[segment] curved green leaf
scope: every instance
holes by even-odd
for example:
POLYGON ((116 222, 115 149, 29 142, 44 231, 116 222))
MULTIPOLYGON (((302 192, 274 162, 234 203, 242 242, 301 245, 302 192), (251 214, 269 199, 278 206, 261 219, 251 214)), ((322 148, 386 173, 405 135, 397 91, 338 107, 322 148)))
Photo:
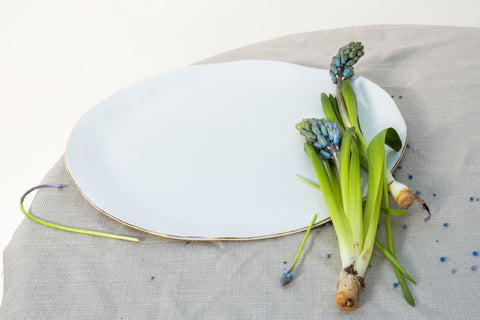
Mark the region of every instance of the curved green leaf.
POLYGON ((397 152, 401 150, 402 146, 402 142, 397 132, 394 128, 388 128, 387 131, 385 139, 385 143, 395 151, 397 152))
POLYGON ((329 97, 324 93, 322 93, 321 96, 321 100, 323 111, 327 120, 331 122, 335 122, 344 134, 345 130, 343 123, 340 118, 335 111, 334 106, 331 101, 329 97))
POLYGON ((347 109, 350 122, 351 122, 352 126, 359 127, 358 123, 357 110, 357 102, 355 94, 349 79, 346 79, 342 84, 341 90, 347 109))
POLYGON ((341 192, 343 196, 343 206, 346 216, 350 212, 348 199, 350 182, 350 166, 351 150, 352 142, 353 138, 354 128, 349 128, 345 133, 342 138, 342 142, 340 152, 340 156, 339 160, 340 164, 339 176, 340 180, 341 192))
POLYGON ((328 96, 332 105, 332 106, 337 118, 344 129, 345 129, 345 125, 341 116, 340 111, 338 106, 338 102, 336 98, 332 94, 328 94, 330 95, 328 96))

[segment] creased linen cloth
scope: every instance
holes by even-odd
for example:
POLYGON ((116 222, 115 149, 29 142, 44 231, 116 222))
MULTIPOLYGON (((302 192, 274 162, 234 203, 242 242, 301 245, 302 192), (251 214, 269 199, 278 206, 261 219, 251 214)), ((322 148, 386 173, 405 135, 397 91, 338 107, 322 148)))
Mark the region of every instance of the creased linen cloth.
MULTIPOLYGON (((27 220, 22 222, 4 253, 4 296, 0 312, 1 319, 351 319, 480 319, 480 271, 472 271, 471 266, 480 266, 480 257, 471 253, 480 249, 480 189, 480 152, 478 148, 480 128, 480 68, 479 63, 480 29, 451 27, 386 25, 347 28, 295 34, 234 50, 205 60, 200 63, 216 63, 242 59, 263 59, 284 61, 326 69, 337 49, 350 41, 363 41, 366 53, 355 68, 357 73, 375 82, 392 95, 407 122, 409 147, 396 173, 399 180, 418 190, 429 205, 433 214, 429 221, 425 221, 426 213, 418 203, 404 216, 393 217, 393 233, 399 261, 417 281, 417 286, 409 284, 417 306, 413 308, 405 302, 400 287, 393 288, 397 280, 390 264, 376 249, 366 279, 366 288, 360 290, 357 310, 350 312, 339 310, 334 301, 340 261, 334 228, 323 226, 313 229, 295 273, 295 280, 286 287, 278 286, 282 268, 290 266, 304 233, 258 241, 192 241, 172 240, 131 229, 101 214, 83 198, 66 172, 62 157, 45 177, 43 183, 61 183, 67 185, 63 190, 47 189, 39 190, 30 208, 32 214, 66 225, 140 237, 140 244, 58 231, 27 220)), ((378 238, 386 242, 382 220, 378 238)))

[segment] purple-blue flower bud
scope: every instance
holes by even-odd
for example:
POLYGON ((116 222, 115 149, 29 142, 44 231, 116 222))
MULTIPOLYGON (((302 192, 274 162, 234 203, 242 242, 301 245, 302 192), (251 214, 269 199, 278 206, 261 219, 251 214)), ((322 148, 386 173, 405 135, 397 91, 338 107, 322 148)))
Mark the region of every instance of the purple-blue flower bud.
POLYGON ((320 127, 322 135, 326 137, 328 136, 327 127, 322 123, 321 122, 320 127))
POLYGON ((337 67, 340 67, 341 63, 340 64, 340 60, 338 56, 335 56, 334 58, 333 56, 332 63, 333 64, 337 67))
POLYGON ((329 69, 333 74, 337 75, 338 73, 338 69, 335 65, 331 64, 330 67, 330 69, 329 69))
POLYGON ((332 158, 332 155, 328 152, 324 150, 320 150, 319 152, 322 157, 326 159, 328 159, 332 158))
POLYGON ((321 149, 325 148, 328 144, 328 142, 324 136, 322 135, 317 135, 317 143, 321 146, 320 150, 321 149))
POLYGON ((299 130, 300 134, 302 134, 305 138, 306 142, 311 143, 312 143, 317 140, 317 136, 314 133, 303 130, 299 130))
POLYGON ((310 119, 311 126, 312 130, 313 133, 318 136, 319 135, 321 135, 321 130, 318 125, 316 119, 310 119))
POLYGON ((343 75, 345 78, 349 78, 352 74, 353 76, 353 69, 350 67, 349 67, 345 69, 343 73, 343 75))
POLYGON ((329 141, 333 142, 334 139, 335 129, 330 127, 331 128, 327 128, 328 136, 329 141))
POLYGON ((281 278, 280 281, 280 285, 283 286, 284 286, 293 280, 294 273, 288 271, 287 269, 283 269, 283 273, 281 278))
POLYGON ((335 128, 335 130, 333 138, 333 143, 336 145, 338 145, 341 139, 341 130, 339 128, 335 128))

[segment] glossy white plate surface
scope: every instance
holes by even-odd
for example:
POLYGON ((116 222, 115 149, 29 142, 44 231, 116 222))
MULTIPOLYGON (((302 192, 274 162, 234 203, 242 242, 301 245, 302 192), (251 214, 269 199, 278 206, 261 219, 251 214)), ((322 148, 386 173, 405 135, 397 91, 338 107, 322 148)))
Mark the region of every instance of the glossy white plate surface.
MULTIPOLYGON (((299 175, 316 181, 312 165, 303 150, 303 137, 296 132, 295 123, 306 117, 324 117, 319 97, 322 92, 334 93, 335 89, 326 70, 313 69, 283 62, 263 61, 239 61, 221 64, 193 66, 162 73, 126 88, 98 103, 80 119, 70 135, 65 156, 67 170, 84 196, 100 211, 130 226, 168 237, 190 239, 254 239, 284 235, 306 229, 314 214, 318 212, 317 225, 325 221, 329 216, 320 192, 296 180, 294 176, 299 175)), ((383 128, 394 127, 404 143, 408 131, 403 117, 389 94, 369 80, 356 76, 352 80, 359 105, 359 117, 367 142, 383 128)), ((404 149, 399 153, 391 152, 388 157, 388 168, 394 168, 403 153, 404 149)))

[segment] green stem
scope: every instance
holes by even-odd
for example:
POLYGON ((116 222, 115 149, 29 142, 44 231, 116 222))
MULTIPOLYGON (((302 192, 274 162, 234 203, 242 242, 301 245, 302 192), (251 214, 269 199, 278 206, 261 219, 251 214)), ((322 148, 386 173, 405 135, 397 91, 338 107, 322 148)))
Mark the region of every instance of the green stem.
POLYGON ((342 263, 343 268, 352 263, 353 252, 350 245, 352 242, 350 226, 344 212, 343 208, 339 206, 330 182, 328 174, 323 162, 319 157, 313 146, 309 144, 304 144, 304 150, 311 159, 325 203, 333 223, 335 227, 335 231, 337 235, 342 263))
POLYGON ((343 70, 340 70, 337 80, 336 92, 338 104, 338 109, 340 113, 345 129, 352 127, 352 125, 349 118, 348 113, 341 89, 343 82, 342 78, 343 76, 343 70))
MULTIPOLYGON (((399 210, 388 208, 381 207, 379 211, 385 214, 396 215, 394 216, 402 215, 406 213, 406 210, 399 210)), ((317 184, 313 183, 310 181, 297 175, 296 174, 295 178, 300 181, 316 189, 321 191, 321 189, 317 184)), ((365 204, 363 203, 362 205, 364 206, 365 204)))
POLYGON ((377 240, 379 239, 375 239, 375 244, 377 247, 393 265, 397 267, 402 274, 410 281, 415 284, 417 283, 413 280, 413 279, 399 263, 393 255, 377 240))
MULTIPOLYGON (((407 284, 404 279, 399 269, 394 265, 394 271, 398 280, 398 281, 401 286, 404 296, 406 300, 411 306, 415 306, 415 303, 407 284)), ((396 255, 394 247, 391 223, 391 218, 389 213, 385 213, 385 221, 386 231, 388 243, 388 247, 390 252, 396 260, 396 255)), ((387 180, 384 183, 384 206, 388 211, 389 207, 388 190, 387 184, 387 180)))
POLYGON ((295 178, 300 181, 316 189, 321 191, 321 187, 316 184, 309 181, 304 178, 301 177, 297 175, 296 174, 295 178))
POLYGON ((288 271, 288 272, 292 272, 299 258, 302 251, 307 238, 317 217, 317 214, 315 213, 313 218, 307 230, 299 249, 293 263, 288 271))
POLYGON ((45 185, 40 185, 32 188, 25 192, 22 196, 20 200, 20 207, 22 212, 30 219, 40 224, 50 227, 65 231, 84 234, 103 237, 110 238, 127 241, 135 242, 139 242, 139 239, 132 237, 118 235, 107 233, 95 231, 80 229, 69 227, 64 226, 48 222, 35 217, 27 212, 24 207, 24 201, 27 195, 37 189, 49 187, 63 188, 63 185, 47 184, 43 184, 45 185))

